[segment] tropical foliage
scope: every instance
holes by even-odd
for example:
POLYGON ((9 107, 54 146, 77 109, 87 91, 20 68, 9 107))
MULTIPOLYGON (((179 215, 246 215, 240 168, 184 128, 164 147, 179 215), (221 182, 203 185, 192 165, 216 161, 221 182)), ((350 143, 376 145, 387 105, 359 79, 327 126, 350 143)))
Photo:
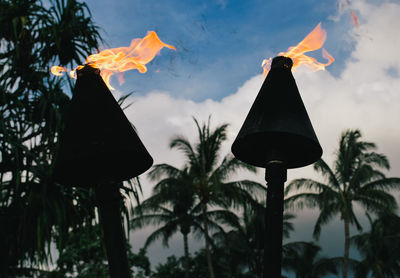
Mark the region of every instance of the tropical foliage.
MULTIPOLYGON (((65 248, 61 249, 57 262, 57 269, 51 272, 53 277, 99 278, 105 278, 109 277, 109 273, 107 259, 102 241, 103 233, 100 225, 97 224, 92 226, 91 225, 85 226, 70 232, 67 242, 65 244, 65 248)), ((130 263, 132 275, 137 276, 141 275, 144 277, 150 274, 150 263, 145 253, 144 249, 141 249, 138 254, 134 254, 131 250, 130 246, 128 246, 128 259, 130 263)))
POLYGON ((31 0, 1 0, 0 5, 0 73, 0 111, 1 115, 0 132, 0 150, 1 154, 0 173, 1 190, 0 201, 0 220, 2 224, 1 235, 2 241, 0 251, 2 259, 0 264, 1 272, 10 274, 19 265, 37 265, 48 261, 50 254, 50 244, 54 239, 55 231, 59 240, 66 238, 68 227, 74 227, 93 218, 94 214, 89 212, 90 201, 74 205, 74 200, 85 198, 88 194, 82 191, 62 187, 51 180, 51 162, 56 150, 57 135, 62 128, 62 114, 69 102, 69 96, 63 91, 61 82, 49 75, 51 63, 57 61, 71 64, 81 61, 84 56, 97 48, 100 37, 97 28, 92 22, 86 5, 75 1, 53 1, 51 8, 46 8, 41 1, 31 0), (65 29, 69 29, 70 53, 64 53, 65 48, 62 44, 67 33, 58 28, 61 21, 65 29), (70 20, 64 21, 65 16, 70 20))
POLYGON ((341 260, 333 258, 325 258, 319 256, 322 250, 322 248, 314 243, 310 242, 292 242, 284 245, 283 250, 283 263, 284 269, 290 272, 294 273, 296 278, 319 278, 324 277, 329 274, 337 274, 338 266, 341 260))
POLYGON ((93 24, 87 4, 74 0, 54 0, 50 1, 32 0, 0 0, 0 162, 0 224, 0 277, 46 275, 44 270, 54 264, 53 257, 55 246, 61 253, 69 240, 70 232, 96 223, 95 204, 92 191, 85 189, 66 187, 54 182, 52 178, 52 162, 57 150, 57 136, 63 128, 63 115, 69 104, 70 98, 69 87, 65 80, 50 76, 50 68, 54 63, 73 66, 83 62, 86 56, 96 51, 101 40, 98 27, 93 24))
POLYGON ((335 160, 331 169, 323 159, 314 164, 314 169, 322 175, 325 179, 325 183, 309 179, 297 179, 293 181, 287 186, 286 191, 287 195, 294 191, 303 190, 302 192, 291 196, 286 199, 289 204, 294 204, 305 205, 312 208, 316 207, 320 209, 320 213, 314 228, 313 234, 316 239, 320 236, 322 225, 326 224, 332 220, 338 215, 343 222, 345 234, 343 269, 342 277, 346 278, 348 271, 350 240, 350 225, 354 225, 357 229, 361 230, 361 226, 358 220, 353 205, 358 204, 368 212, 375 213, 390 212, 394 212, 397 207, 396 199, 391 195, 390 190, 400 188, 400 178, 387 178, 381 170, 386 170, 390 168, 389 162, 385 155, 374 152, 377 146, 373 143, 361 140, 361 134, 359 130, 347 130, 341 136, 335 160))
POLYGON ((165 246, 168 246, 168 241, 178 230, 183 236, 185 260, 185 277, 189 277, 189 255, 188 236, 192 229, 201 231, 201 216, 199 206, 195 204, 193 188, 189 186, 192 180, 186 169, 182 170, 177 169, 169 165, 156 165, 150 173, 150 176, 154 178, 162 173, 168 172, 168 177, 159 182, 153 189, 153 194, 150 198, 146 200, 136 209, 135 214, 137 217, 133 218, 130 222, 131 227, 135 229, 141 228, 145 225, 161 226, 152 233, 147 239, 145 244, 145 248, 161 237, 165 246))
MULTIPOLYGON (((265 220, 265 204, 259 204, 259 205, 244 209, 239 221, 234 224, 231 230, 226 233, 216 233, 213 236, 217 242, 220 252, 224 251, 225 264, 231 267, 229 269, 238 269, 237 273, 244 273, 250 277, 262 277, 264 265, 264 241, 266 233, 265 220)), ((293 225, 290 220, 294 219, 294 215, 288 213, 284 213, 283 218, 283 238, 286 239, 290 237, 290 232, 294 230, 293 225)))
MULTIPOLYGON (((237 223, 237 216, 226 209, 232 208, 236 209, 258 203, 255 197, 258 193, 265 193, 265 188, 261 185, 250 180, 232 181, 228 180, 234 172, 240 169, 245 169, 255 172, 254 168, 239 161, 230 154, 219 161, 219 153, 221 145, 226 138, 227 124, 219 125, 213 131, 210 126, 210 120, 201 126, 194 118, 198 133, 198 140, 193 146, 184 136, 177 136, 171 140, 170 147, 182 151, 185 156, 185 167, 182 171, 168 164, 155 165, 149 176, 154 180, 166 176, 155 186, 155 194, 149 199, 145 201, 146 205, 151 204, 171 216, 165 226, 156 231, 149 237, 148 242, 162 233, 165 242, 179 226, 184 237, 185 245, 186 262, 188 262, 187 245, 187 236, 191 228, 205 237, 205 249, 210 278, 215 276, 212 263, 210 245, 211 247, 210 229, 218 229, 223 232, 218 223, 223 224, 237 223), (168 204, 172 206, 172 210, 159 206, 168 204), (171 220, 177 218, 178 223, 171 220)), ((155 220, 156 215, 150 214, 134 219, 134 223, 140 219, 155 220)), ((188 263, 186 263, 186 277, 188 277, 188 263)), ((167 220, 165 213, 162 217, 167 220)))
MULTIPOLYGON (((101 40, 99 29, 93 22, 87 4, 74 0, 0 0, 0 258, 0 277, 108 277, 108 269, 102 231, 99 226, 93 189, 66 187, 52 180, 52 162, 57 150, 57 138, 63 127, 63 117, 70 101, 71 80, 49 76, 50 66, 57 64, 73 68, 97 49, 101 40)), ((212 129, 210 119, 201 125, 195 118, 196 139, 192 142, 181 135, 173 137, 169 147, 183 154, 183 166, 179 168, 165 163, 156 165, 149 173, 150 180, 156 183, 152 195, 139 206, 132 208, 133 199, 138 200, 138 184, 121 185, 124 198, 121 203, 121 209, 125 215, 131 217, 127 231, 149 226, 155 229, 146 240, 145 247, 161 239, 166 247, 175 233, 182 235, 184 246, 182 258, 172 256, 152 269, 144 248, 134 254, 127 242, 132 278, 182 277, 211 278, 217 277, 260 278, 263 271, 265 224, 265 187, 251 180, 234 180, 235 174, 242 170, 255 173, 255 168, 238 161, 230 154, 222 156, 221 149, 227 137, 228 124, 221 124, 212 129), (190 238, 205 240, 204 248, 191 253, 189 248, 190 238)), ((400 179, 384 176, 390 165, 386 156, 377 152, 375 143, 363 141, 359 130, 347 130, 341 135, 335 159, 331 168, 323 159, 316 162, 313 167, 325 180, 298 179, 290 182, 286 189, 286 207, 299 208, 306 206, 320 210, 313 232, 314 237, 318 240, 324 225, 339 217, 344 227, 344 256, 339 258, 325 258, 322 248, 315 243, 305 242, 288 242, 283 247, 283 268, 290 277, 314 278, 340 274, 346 278, 350 269, 356 277, 400 277, 400 223, 394 191, 400 187, 400 179), (362 232, 356 208, 361 206, 368 214, 371 229, 362 232), (360 256, 352 259, 349 252, 351 244, 360 256), (358 228, 358 234, 350 236, 351 226, 358 228)), ((289 241, 295 228, 290 222, 295 216, 286 212, 284 216, 284 237, 289 241)))
POLYGON ((361 261, 353 261, 353 265, 356 278, 375 277, 400 277, 400 217, 393 214, 383 214, 373 221, 370 216, 368 217, 370 224, 370 231, 356 235, 351 238, 351 242, 357 249, 361 256, 361 261))

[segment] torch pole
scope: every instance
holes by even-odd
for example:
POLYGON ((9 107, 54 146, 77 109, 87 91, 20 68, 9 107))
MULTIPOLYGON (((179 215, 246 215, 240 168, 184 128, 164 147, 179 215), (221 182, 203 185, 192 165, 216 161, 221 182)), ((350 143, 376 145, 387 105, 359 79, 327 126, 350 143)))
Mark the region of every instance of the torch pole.
POLYGON ((267 198, 265 218, 266 232, 266 238, 264 241, 264 261, 263 278, 281 278, 282 253, 282 242, 283 220, 283 212, 284 208, 283 204, 284 198, 284 184, 287 179, 287 170, 282 161, 269 161, 266 166, 266 170, 265 179, 267 183, 267 198))
POLYGON ((103 184, 95 187, 95 193, 98 204, 101 223, 104 235, 104 239, 109 266, 110 278, 130 278, 130 268, 128 262, 126 248, 126 242, 121 221, 120 205, 121 195, 120 197, 119 186, 116 184, 103 184))

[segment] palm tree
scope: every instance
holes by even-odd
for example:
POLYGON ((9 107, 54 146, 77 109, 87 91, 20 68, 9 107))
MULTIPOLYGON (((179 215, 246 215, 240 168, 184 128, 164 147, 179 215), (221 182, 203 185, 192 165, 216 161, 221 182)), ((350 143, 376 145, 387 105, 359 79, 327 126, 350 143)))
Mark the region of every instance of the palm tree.
POLYGON ((91 19, 91 13, 86 3, 82 3, 75 0, 51 0, 52 5, 49 10, 49 17, 43 29, 40 30, 40 39, 48 42, 41 50, 40 54, 51 61, 55 56, 61 65, 65 66, 69 65, 72 67, 82 62, 92 51, 97 50, 99 42, 103 42, 99 33, 99 28, 95 25, 91 19))
POLYGON ((320 213, 315 225, 313 233, 315 239, 319 237, 321 230, 321 226, 332 220, 335 216, 339 215, 344 224, 345 238, 342 277, 347 278, 350 242, 350 225, 354 225, 361 231, 361 226, 358 221, 353 208, 354 204, 358 204, 369 212, 376 213, 386 211, 393 211, 398 207, 395 198, 388 192, 392 189, 398 189, 400 186, 400 178, 386 178, 384 174, 378 169, 389 169, 390 165, 388 159, 382 154, 374 152, 376 145, 370 142, 361 141, 361 134, 359 130, 347 130, 341 136, 337 156, 331 169, 323 159, 314 163, 314 169, 322 175, 326 183, 320 182, 310 179, 297 179, 291 182, 287 187, 285 193, 287 195, 292 192, 301 189, 307 191, 296 194, 287 198, 287 202, 291 206, 296 203, 300 205, 306 205, 311 208, 319 207, 320 213))
POLYGON ((329 274, 337 274, 337 266, 340 260, 336 258, 333 259, 320 257, 318 255, 321 251, 321 247, 311 242, 291 242, 293 243, 288 243, 283 246, 283 260, 282 264, 285 270, 289 271, 294 272, 297 278, 321 278, 329 274))
POLYGON ((198 230, 201 226, 199 219, 198 207, 195 206, 195 201, 193 189, 190 185, 191 180, 189 175, 187 169, 180 170, 170 165, 164 164, 160 165, 155 165, 150 174, 151 179, 156 179, 156 177, 161 177, 164 173, 168 173, 168 176, 157 183, 153 190, 152 196, 144 201, 133 213, 138 216, 130 220, 130 226, 135 229, 140 228, 146 225, 162 225, 148 237, 145 243, 145 248, 161 237, 165 246, 168 246, 169 239, 179 230, 183 234, 185 263, 185 277, 189 278, 189 260, 188 237, 192 227, 198 230))
POLYGON ((0 256, 7 259, 0 262, 0 274, 13 275, 8 271, 24 263, 37 265, 47 261, 50 256, 50 244, 52 240, 61 239, 68 235, 69 228, 78 226, 86 221, 91 222, 95 217, 90 193, 86 190, 67 188, 53 182, 51 176, 51 162, 57 147, 57 137, 63 126, 62 119, 63 111, 69 102, 69 97, 63 90, 62 83, 49 76, 50 62, 62 60, 66 63, 77 63, 77 56, 82 58, 96 49, 101 40, 98 32, 92 21, 84 4, 70 0, 51 1, 49 9, 40 0, 9 0, 0 2, 0 38, 2 46, 0 50, 0 168, 0 219, 4 226, 1 231, 0 256), (69 13, 71 17, 63 21, 64 28, 73 34, 68 38, 75 44, 79 44, 80 48, 72 48, 73 55, 64 55, 62 49, 69 46, 58 44, 60 36, 65 36, 65 31, 56 26, 55 8, 62 14, 67 13, 67 6, 77 13, 69 13), (45 51, 55 44, 59 45, 57 51, 45 51), (80 22, 78 31, 75 25, 80 22), (80 199, 77 205, 74 200, 80 199))
MULTIPOLYGON (((264 240, 266 231, 265 222, 265 204, 261 203, 257 206, 249 207, 244 208, 239 222, 232 227, 234 228, 225 234, 219 233, 214 234, 213 237, 220 249, 225 251, 227 259, 229 263, 230 269, 241 268, 248 271, 245 273, 251 277, 262 277, 264 262, 264 240)), ((283 238, 289 238, 290 232, 294 230, 293 225, 290 221, 295 217, 289 213, 284 213, 283 218, 283 238)))
MULTIPOLYGON (((152 196, 145 200, 136 209, 134 213, 138 216, 131 220, 130 224, 132 228, 141 228, 145 225, 154 225, 161 226, 148 237, 145 244, 145 248, 158 239, 162 237, 164 246, 168 246, 169 239, 179 230, 183 236, 185 264, 185 277, 189 278, 189 260, 188 235, 192 230, 199 235, 203 233, 201 207, 194 193, 193 178, 190 174, 187 168, 181 170, 167 164, 159 164, 154 166, 149 175, 152 180, 158 180, 166 175, 166 178, 160 180, 154 187, 152 196)), ((221 209, 218 210, 208 211, 208 226, 219 231, 224 231, 218 223, 231 223, 237 220, 237 216, 231 212, 221 209)))
POLYGON ((211 278, 215 278, 211 257, 208 212, 209 208, 215 206, 227 208, 232 207, 237 208, 246 204, 255 204, 254 194, 260 193, 265 194, 265 188, 258 183, 249 180, 227 181, 236 170, 243 169, 255 172, 255 168, 239 161, 230 154, 226 155, 219 164, 219 153, 221 148, 221 144, 226 140, 226 134, 227 124, 220 125, 213 130, 210 128, 210 116, 208 122, 200 126, 197 120, 194 118, 198 133, 198 137, 197 141, 193 146, 184 136, 177 136, 173 138, 170 144, 170 148, 179 150, 183 152, 185 156, 186 164, 190 173, 194 178, 193 184, 195 194, 200 203, 202 212, 206 254, 207 258, 207 263, 211 278))
POLYGON ((371 227, 369 232, 356 235, 351 238, 351 243, 355 245, 361 256, 361 261, 354 264, 356 278, 367 278, 369 273, 374 277, 380 278, 391 277, 400 277, 400 217, 393 214, 385 214, 380 216, 374 222, 368 214, 369 223, 371 227))

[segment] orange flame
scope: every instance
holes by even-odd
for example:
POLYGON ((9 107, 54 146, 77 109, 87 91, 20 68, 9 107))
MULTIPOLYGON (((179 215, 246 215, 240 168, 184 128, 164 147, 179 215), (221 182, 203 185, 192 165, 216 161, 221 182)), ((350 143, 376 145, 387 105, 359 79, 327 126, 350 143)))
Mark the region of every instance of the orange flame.
POLYGON ((53 74, 57 76, 62 76, 62 72, 66 72, 67 70, 66 68, 58 66, 55 66, 51 67, 51 69, 52 74, 53 74))
MULTIPOLYGON (((147 72, 146 64, 150 62, 160 51, 164 47, 176 50, 176 48, 161 41, 154 31, 150 31, 145 37, 141 39, 139 38, 133 39, 129 47, 123 47, 106 49, 96 54, 92 54, 86 59, 85 63, 98 68, 101 70, 101 75, 105 83, 110 89, 114 89, 110 84, 110 79, 113 74, 117 73, 121 84, 123 81, 123 72, 134 69, 136 69, 141 73, 147 72)), ((51 71, 52 73, 59 76, 64 72, 69 71, 65 68, 57 66, 52 66, 51 71)), ((71 78, 76 78, 76 70, 83 66, 79 66, 70 72, 71 78)))
POLYGON ((357 30, 359 26, 359 24, 358 18, 355 12, 353 11, 351 11, 351 18, 355 27, 356 27, 357 30))
MULTIPOLYGON (((334 62, 334 58, 324 49, 322 49, 322 56, 329 61, 326 63, 320 63, 315 59, 304 54, 304 53, 320 49, 323 45, 326 39, 326 32, 321 26, 320 22, 314 29, 311 33, 310 33, 296 46, 288 48, 288 52, 280 52, 277 56, 285 56, 291 58, 293 61, 293 69, 301 65, 308 65, 313 71, 324 70, 328 66, 334 62)), ((262 63, 263 71, 265 77, 269 71, 271 64, 272 59, 270 58, 268 59, 264 59, 262 63)))

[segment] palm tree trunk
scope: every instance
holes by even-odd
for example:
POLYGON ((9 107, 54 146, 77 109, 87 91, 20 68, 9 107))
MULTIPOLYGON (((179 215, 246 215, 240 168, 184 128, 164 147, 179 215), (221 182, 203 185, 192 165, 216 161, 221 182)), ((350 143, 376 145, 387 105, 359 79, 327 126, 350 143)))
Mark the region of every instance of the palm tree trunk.
POLYGON ((344 254, 343 265, 342 274, 342 278, 347 278, 348 269, 349 253, 350 243, 349 224, 348 220, 345 217, 344 221, 345 237, 344 254))
POLYGON ((215 278, 212 262, 211 258, 209 236, 208 232, 207 213, 207 209, 206 204, 203 203, 202 206, 203 220, 204 224, 205 242, 206 255, 208 267, 210 275, 210 278, 215 278))
POLYGON ((188 238, 187 234, 183 234, 184 242, 184 248, 185 264, 185 278, 189 278, 189 259, 188 242, 188 238))

